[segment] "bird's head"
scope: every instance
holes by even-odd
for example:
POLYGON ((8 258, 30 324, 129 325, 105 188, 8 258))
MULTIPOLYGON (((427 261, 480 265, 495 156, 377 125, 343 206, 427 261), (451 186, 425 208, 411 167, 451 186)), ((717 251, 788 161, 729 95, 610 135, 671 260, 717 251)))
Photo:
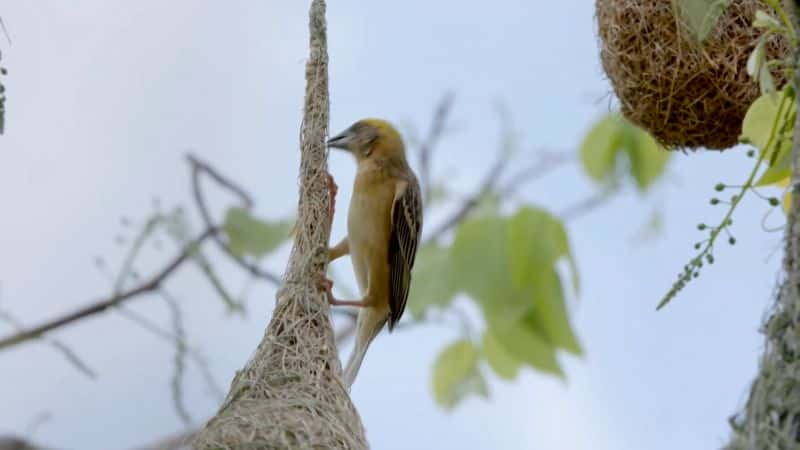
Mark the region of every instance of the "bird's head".
POLYGON ((373 159, 385 159, 405 163, 405 147, 399 132, 387 121, 379 119, 364 119, 355 123, 341 133, 329 139, 326 144, 332 148, 342 149, 348 151, 354 155, 358 162, 373 159))

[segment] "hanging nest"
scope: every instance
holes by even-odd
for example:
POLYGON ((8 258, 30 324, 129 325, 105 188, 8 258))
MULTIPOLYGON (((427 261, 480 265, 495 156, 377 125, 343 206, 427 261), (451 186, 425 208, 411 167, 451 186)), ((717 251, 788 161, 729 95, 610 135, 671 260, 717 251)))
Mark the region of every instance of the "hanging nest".
MULTIPOLYGON (((675 0, 596 0, 596 7, 603 67, 620 102, 623 115, 632 122, 646 129, 667 149, 702 147, 721 150, 735 145, 741 132, 741 123, 749 106, 760 94, 759 85, 746 73, 747 60, 763 31, 751 26, 757 9, 770 10, 759 0, 736 0, 731 2, 703 43, 699 43, 681 17, 680 7, 675 0)), ((767 44, 767 59, 781 59, 789 55, 789 47, 783 38, 773 37, 767 44)), ((772 71, 777 86, 782 86, 786 78, 778 71, 772 71)))

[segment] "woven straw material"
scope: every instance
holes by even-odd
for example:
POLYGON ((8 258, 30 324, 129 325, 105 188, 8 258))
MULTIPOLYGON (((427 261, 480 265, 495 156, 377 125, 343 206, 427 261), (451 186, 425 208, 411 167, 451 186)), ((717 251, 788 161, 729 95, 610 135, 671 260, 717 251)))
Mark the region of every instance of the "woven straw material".
MULTIPOLYGON (((735 145, 741 132, 741 124, 748 107, 759 95, 759 86, 746 72, 747 60, 763 30, 756 29, 751 25, 757 9, 770 10, 759 0, 736 0, 731 2, 705 41, 699 43, 682 20, 677 0, 596 0, 596 9, 602 65, 620 102, 622 114, 632 122, 646 129, 667 149, 691 149, 701 147, 721 150, 735 145)), ((789 53, 785 39, 772 38, 767 45, 768 59, 783 58, 789 53)), ((776 70, 773 74, 779 87, 784 81, 783 74, 776 70)))
POLYGON ((303 123, 300 138, 301 153, 299 214, 294 245, 281 288, 277 296, 277 305, 265 335, 252 358, 234 378, 228 396, 215 417, 210 420, 192 443, 195 449, 367 449, 362 423, 341 380, 341 369, 329 315, 329 304, 318 284, 327 264, 327 245, 330 232, 328 222, 329 199, 327 179, 325 138, 327 134, 329 108, 325 12, 324 0, 313 0, 310 12, 310 55, 306 68, 306 92, 303 123))

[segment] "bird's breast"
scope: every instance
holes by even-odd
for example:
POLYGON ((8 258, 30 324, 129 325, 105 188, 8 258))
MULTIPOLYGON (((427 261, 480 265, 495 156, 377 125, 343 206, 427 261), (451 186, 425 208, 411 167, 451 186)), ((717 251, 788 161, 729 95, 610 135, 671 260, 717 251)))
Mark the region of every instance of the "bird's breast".
POLYGON ((393 184, 388 182, 371 182, 358 176, 351 200, 348 215, 348 236, 350 243, 351 258, 356 276, 363 294, 367 288, 370 277, 369 271, 371 267, 380 267, 388 261, 388 245, 391 229, 391 207, 394 193, 393 184), (365 182, 370 182, 365 185, 358 185, 365 182))

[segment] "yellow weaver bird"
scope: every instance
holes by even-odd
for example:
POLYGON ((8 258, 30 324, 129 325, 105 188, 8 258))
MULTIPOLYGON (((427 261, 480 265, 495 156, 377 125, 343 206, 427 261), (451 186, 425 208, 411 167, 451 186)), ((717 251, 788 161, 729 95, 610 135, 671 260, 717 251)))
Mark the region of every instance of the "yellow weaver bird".
MULTIPOLYGON (((357 317, 355 346, 344 372, 344 381, 348 387, 352 386, 368 347, 387 322, 390 332, 402 316, 409 293, 411 273, 419 243, 422 223, 421 195, 417 180, 406 159, 404 145, 400 135, 390 123, 378 119, 365 119, 357 122, 340 134, 328 140, 327 146, 348 151, 356 158, 357 170, 348 215, 348 235, 329 250, 329 260, 332 261, 346 254, 350 255, 362 298, 353 300, 341 300, 334 297, 331 291, 333 283, 325 277, 322 282, 331 305, 345 305, 361 307, 357 317)), ((335 196, 335 184, 331 182, 331 193, 335 196)))

